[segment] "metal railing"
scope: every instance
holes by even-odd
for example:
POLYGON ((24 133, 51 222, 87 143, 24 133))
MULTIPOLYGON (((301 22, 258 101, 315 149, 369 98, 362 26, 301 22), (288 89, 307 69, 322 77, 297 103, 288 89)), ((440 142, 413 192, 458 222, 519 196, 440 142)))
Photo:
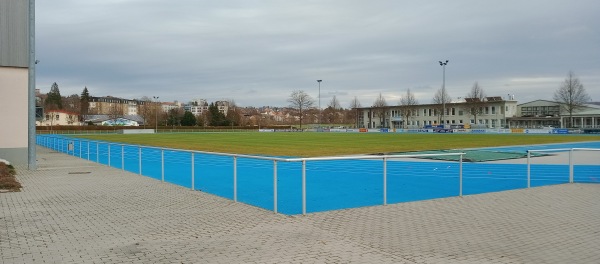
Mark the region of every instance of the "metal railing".
MULTIPOLYGON (((159 128, 157 132, 161 134, 166 133, 202 133, 206 132, 209 133, 232 132, 256 132, 259 130, 257 128, 253 129, 227 128, 217 128, 195 129, 181 129, 159 128)), ((117 126, 109 130, 45 130, 38 130, 35 132, 39 135, 67 135, 90 134, 114 134, 119 133, 122 129, 117 126)), ((146 129, 143 127, 139 127, 139 129, 146 129)), ((153 128, 148 128, 154 130, 153 128)))
MULTIPOLYGON (((410 195, 428 193, 427 199, 455 196, 463 196, 463 153, 395 155, 361 155, 334 157, 292 158, 208 152, 124 144, 51 135, 38 135, 37 143, 42 146, 95 162, 186 187, 231 199, 236 202, 240 201, 271 210, 291 214, 307 214, 307 187, 310 195, 310 211, 328 210, 370 205, 385 205, 413 199, 410 195), (459 156, 459 160, 454 162, 423 162, 403 160, 403 158, 422 158, 436 156, 459 156), (323 202, 348 196, 352 201, 341 206, 334 205, 322 206, 323 202), (359 188, 349 183, 359 181, 359 188), (359 199, 371 199, 363 204, 359 199)), ((511 164, 467 163, 464 172, 468 180, 467 194, 471 194, 531 187, 532 152, 569 152, 569 165, 553 163, 534 164, 535 186, 573 182, 596 182, 600 167, 597 161, 591 158, 591 166, 578 164, 575 171, 573 153, 577 151, 600 151, 600 149, 575 148, 527 150, 527 164, 511 164), (578 178, 574 179, 575 172, 578 178)))
POLYGON ((382 160, 383 205, 387 205, 388 179, 387 163, 391 159, 428 157, 437 156, 459 156, 459 167, 458 176, 459 180, 458 193, 461 198, 463 195, 463 157, 464 153, 459 152, 455 153, 426 154, 404 155, 357 155, 351 156, 329 157, 297 158, 283 158, 251 155, 222 153, 176 149, 116 143, 46 135, 38 135, 37 140, 38 145, 46 147, 85 159, 101 163, 100 156, 100 147, 105 145, 107 154, 106 165, 112 167, 118 166, 111 163, 112 156, 120 154, 120 169, 125 170, 125 156, 132 154, 126 152, 124 148, 137 149, 137 158, 138 174, 143 176, 143 167, 142 162, 144 149, 151 150, 160 151, 160 180, 165 182, 165 151, 191 154, 191 173, 190 178, 191 186, 191 190, 195 190, 196 178, 196 172, 195 155, 199 154, 212 155, 232 158, 233 168, 233 200, 238 203, 238 158, 244 158, 258 160, 267 160, 273 162, 273 211, 278 214, 278 162, 302 163, 301 176, 302 214, 305 215, 307 211, 307 201, 306 168, 307 162, 324 161, 355 160, 382 160), (95 149, 95 154, 91 150, 92 145, 95 149), (112 155, 110 150, 115 150, 112 155))
POLYGON ((532 150, 527 150, 527 188, 531 188, 531 153, 536 152, 534 153, 547 152, 569 152, 568 164, 569 168, 569 183, 574 183, 574 164, 573 153, 576 151, 600 151, 600 149, 588 148, 563 148, 561 149, 554 149, 532 150))

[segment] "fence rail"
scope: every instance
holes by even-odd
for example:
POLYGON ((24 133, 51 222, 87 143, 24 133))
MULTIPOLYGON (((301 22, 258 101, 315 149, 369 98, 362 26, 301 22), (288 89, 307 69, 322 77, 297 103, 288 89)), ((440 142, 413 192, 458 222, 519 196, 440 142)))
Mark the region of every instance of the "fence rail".
POLYGON ((568 167, 569 165, 569 183, 574 183, 574 164, 573 153, 576 151, 600 151, 600 149, 590 148, 563 148, 559 149, 549 149, 527 150, 527 188, 531 188, 531 153, 550 152, 569 152, 568 167))

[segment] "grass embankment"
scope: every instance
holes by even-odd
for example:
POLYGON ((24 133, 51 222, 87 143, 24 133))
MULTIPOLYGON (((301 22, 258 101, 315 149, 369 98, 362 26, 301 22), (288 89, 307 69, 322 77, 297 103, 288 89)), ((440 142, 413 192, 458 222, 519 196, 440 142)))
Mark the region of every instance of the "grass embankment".
POLYGON ((149 134, 127 135, 86 135, 80 137, 89 139, 110 141, 130 144, 227 153, 306 157, 396 152, 484 147, 539 144, 590 141, 600 141, 600 136, 578 135, 537 135, 515 134, 410 134, 385 133, 255 133, 206 133, 184 134, 149 134))
POLYGON ((12 166, 10 165, 5 164, 4 162, 0 162, 0 190, 3 191, 20 191, 20 188, 22 188, 21 184, 16 180, 15 176, 16 172, 12 166))

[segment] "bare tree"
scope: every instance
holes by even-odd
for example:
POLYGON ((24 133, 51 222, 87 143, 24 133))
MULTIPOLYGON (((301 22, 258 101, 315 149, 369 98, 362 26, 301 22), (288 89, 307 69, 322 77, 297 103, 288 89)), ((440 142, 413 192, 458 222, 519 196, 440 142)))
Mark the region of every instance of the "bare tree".
POLYGON ((294 109, 299 117, 300 125, 300 129, 302 129, 302 123, 304 112, 308 109, 313 105, 314 101, 310 96, 302 90, 296 90, 295 92, 294 90, 287 101, 290 103, 290 107, 294 109))
POLYGON ((385 119, 386 111, 387 104, 385 99, 382 95, 381 92, 378 97, 376 99, 372 106, 374 113, 374 115, 378 117, 380 122, 381 127, 387 127, 385 123, 385 119))
POLYGON ((63 109, 67 111, 72 113, 76 113, 78 115, 80 114, 81 106, 80 108, 81 101, 80 103, 80 98, 78 94, 73 94, 66 97, 62 98, 62 103, 63 109))
POLYGON ((342 109, 342 108, 338 100, 335 95, 334 95, 332 99, 329 103, 328 106, 334 109, 338 110, 342 109))
POLYGON ((359 109, 357 109, 362 107, 357 97, 353 97, 355 98, 350 102, 349 109, 346 114, 346 123, 354 123, 357 128, 358 126, 358 113, 359 109))
POLYGON ((444 120, 446 113, 445 105, 451 103, 451 98, 445 89, 440 88, 435 94, 433 98, 433 103, 437 105, 436 106, 435 109, 437 113, 439 113, 438 119, 442 125, 443 124, 445 120, 444 120))
POLYGON ((470 115, 474 116, 474 124, 478 124, 477 120, 477 116, 483 113, 483 110, 487 105, 486 95, 483 89, 479 86, 478 82, 475 82, 470 92, 466 95, 465 100, 466 101, 464 110, 470 115))
POLYGON ((325 116, 326 120, 329 124, 335 124, 340 122, 340 112, 342 108, 340 104, 335 95, 334 95, 332 99, 329 103, 327 108, 323 111, 323 115, 325 116))
POLYGON ((584 87, 579 80, 571 70, 567 77, 559 89, 555 91, 554 96, 554 100, 560 103, 562 110, 569 113, 569 119, 567 127, 573 127, 573 121, 572 117, 573 113, 583 108, 586 103, 590 101, 590 97, 587 93, 584 87))
POLYGON ((229 99, 228 101, 227 99, 228 105, 228 110, 226 116, 232 126, 234 125, 237 126, 241 125, 242 119, 242 115, 239 108, 233 99, 229 99))
POLYGON ((116 119, 122 117, 124 112, 123 109, 122 105, 119 103, 110 103, 108 111, 108 117, 115 122, 116 122, 116 119))
POLYGON ((138 100, 138 112, 140 116, 143 120, 144 126, 144 129, 148 123, 154 124, 151 120, 155 121, 155 113, 152 101, 148 96, 143 96, 142 98, 138 100))
POLYGON ((401 114, 404 120, 404 128, 407 128, 408 120, 409 122, 410 118, 416 114, 418 102, 414 95, 410 90, 411 89, 407 89, 406 95, 401 98, 400 102, 400 106, 401 114))

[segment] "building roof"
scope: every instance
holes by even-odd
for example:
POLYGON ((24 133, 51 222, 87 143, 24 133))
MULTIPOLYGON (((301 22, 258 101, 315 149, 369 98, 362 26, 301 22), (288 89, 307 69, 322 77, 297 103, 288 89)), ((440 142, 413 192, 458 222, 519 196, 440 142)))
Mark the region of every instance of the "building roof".
MULTIPOLYGON (((88 115, 85 121, 85 122, 89 122, 98 123, 110 120, 112 119, 107 115, 88 115)), ((125 115, 119 118, 125 119, 137 122, 137 123, 141 124, 145 123, 142 117, 138 115, 125 115)))
POLYGON ((80 115, 77 113, 68 111, 60 109, 56 109, 54 110, 45 110, 44 113, 61 113, 71 115, 80 115))

